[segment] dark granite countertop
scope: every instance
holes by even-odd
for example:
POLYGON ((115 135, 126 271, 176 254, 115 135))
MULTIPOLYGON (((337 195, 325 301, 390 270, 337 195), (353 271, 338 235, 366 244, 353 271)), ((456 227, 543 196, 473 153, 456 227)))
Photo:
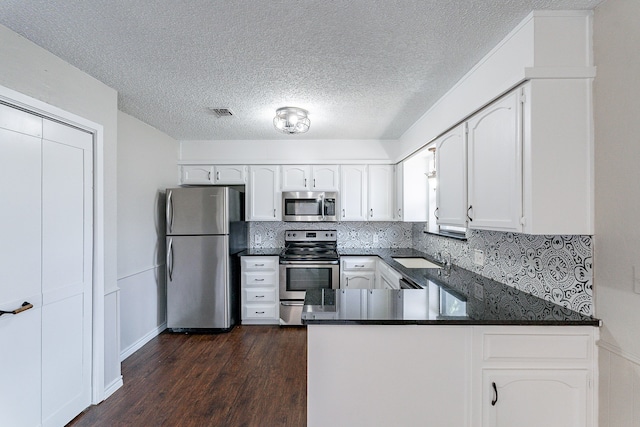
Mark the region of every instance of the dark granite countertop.
POLYGON ((283 249, 281 248, 249 248, 238 254, 241 256, 279 256, 283 249))
POLYGON ((455 266, 439 269, 405 268, 391 257, 422 257, 434 262, 428 255, 413 249, 365 249, 339 249, 340 256, 378 256, 407 279, 423 288, 394 290, 378 289, 370 290, 348 289, 307 291, 302 317, 303 323, 310 324, 456 324, 479 325, 537 325, 560 326, 599 326, 599 320, 576 312, 564 307, 455 266))

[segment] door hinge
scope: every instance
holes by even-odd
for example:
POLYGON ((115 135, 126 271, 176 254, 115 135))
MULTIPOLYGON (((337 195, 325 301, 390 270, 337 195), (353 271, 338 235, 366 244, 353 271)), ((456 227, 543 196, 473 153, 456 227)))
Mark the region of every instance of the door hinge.
POLYGON ((521 93, 520 98, 520 102, 521 104, 525 104, 526 102, 526 95, 525 90, 523 87, 521 93))
POLYGON ((464 131, 467 136, 469 132, 469 127, 468 122, 465 122, 464 125, 464 131))

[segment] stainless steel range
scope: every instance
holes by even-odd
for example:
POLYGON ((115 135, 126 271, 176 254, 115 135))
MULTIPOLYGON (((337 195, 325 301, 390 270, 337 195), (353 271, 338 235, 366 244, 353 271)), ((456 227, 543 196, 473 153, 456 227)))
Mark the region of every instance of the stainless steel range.
POLYGON ((301 325, 301 315, 306 289, 339 289, 339 259, 337 251, 337 230, 290 230, 285 232, 285 247, 280 256, 280 325, 301 325))

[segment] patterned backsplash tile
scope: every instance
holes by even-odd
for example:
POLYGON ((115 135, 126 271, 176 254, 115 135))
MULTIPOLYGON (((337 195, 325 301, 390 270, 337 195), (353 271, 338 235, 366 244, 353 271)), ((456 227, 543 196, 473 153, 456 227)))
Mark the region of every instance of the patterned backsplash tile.
POLYGON ((287 222, 249 222, 249 246, 256 248, 284 248, 284 234, 286 230, 326 230, 333 229, 337 230, 337 243, 340 248, 408 248, 413 246, 412 224, 396 222, 348 222, 314 223, 299 222, 295 223, 287 222))
POLYGON ((413 228, 414 248, 437 258, 439 254, 449 253, 453 263, 461 267, 544 299, 549 300, 583 314, 593 315, 593 269, 592 236, 546 236, 475 230, 467 230, 467 242, 430 234, 423 233, 424 223, 414 223, 413 228), (473 263, 473 250, 482 250, 484 255, 484 265, 480 266, 473 263))
POLYGON ((489 231, 471 230, 467 231, 467 242, 424 233, 424 223, 376 222, 300 223, 277 222, 249 222, 249 246, 256 248, 284 248, 284 231, 294 229, 336 229, 338 233, 338 247, 346 248, 414 248, 435 257, 446 253, 450 254, 453 263, 463 268, 587 315, 593 315, 592 286, 593 282, 592 267, 593 257, 591 236, 543 236, 489 231), (484 252, 484 265, 478 266, 473 263, 473 254, 476 249, 484 252))

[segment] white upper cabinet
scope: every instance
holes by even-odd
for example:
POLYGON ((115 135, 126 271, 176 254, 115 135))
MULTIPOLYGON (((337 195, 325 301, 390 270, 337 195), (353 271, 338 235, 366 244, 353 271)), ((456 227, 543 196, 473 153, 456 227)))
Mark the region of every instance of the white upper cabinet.
POLYGON ((421 152, 411 157, 396 165, 396 177, 395 188, 396 194, 395 219, 399 221, 414 222, 423 222, 428 220, 428 182, 426 174, 428 173, 428 154, 426 149, 421 152))
POLYGON ((284 165, 282 168, 282 191, 338 191, 339 185, 339 174, 337 165, 284 165))
POLYGON ((234 185, 246 184, 247 166, 241 165, 186 165, 181 167, 181 184, 186 185, 225 185, 227 184, 234 185))
POLYGON ((187 166, 181 166, 181 184, 186 185, 193 185, 214 184, 215 175, 213 170, 215 169, 213 165, 191 165, 187 166))
POLYGON ((308 191, 311 183, 311 167, 308 165, 282 165, 282 191, 308 191))
POLYGON ((367 221, 367 165, 342 165, 340 168, 340 205, 341 209, 340 216, 340 221, 367 221))
POLYGON ((466 151, 467 147, 466 134, 466 122, 451 130, 436 140, 437 186, 437 224, 465 227, 467 223, 466 213, 467 207, 467 164, 466 151))
POLYGON ((215 167, 215 184, 233 184, 240 185, 246 183, 247 170, 247 166, 243 165, 219 165, 215 167))
POLYGON ((468 122, 468 201, 467 212, 470 228, 504 231, 521 231, 522 227, 520 221, 522 214, 522 168, 520 91, 516 90, 477 113, 468 122))
POLYGON ((394 197, 395 180, 394 165, 369 165, 368 170, 368 207, 367 216, 369 221, 390 221, 394 220, 395 195, 394 197))
POLYGON ((279 181, 280 167, 270 165, 264 166, 256 165, 249 168, 249 183, 246 190, 248 203, 247 216, 247 221, 279 221, 282 219, 281 208, 281 194, 279 190, 279 181))
POLYGON ((319 191, 338 191, 340 183, 339 176, 339 167, 336 165, 314 165, 312 168, 312 176, 311 189, 319 191))

